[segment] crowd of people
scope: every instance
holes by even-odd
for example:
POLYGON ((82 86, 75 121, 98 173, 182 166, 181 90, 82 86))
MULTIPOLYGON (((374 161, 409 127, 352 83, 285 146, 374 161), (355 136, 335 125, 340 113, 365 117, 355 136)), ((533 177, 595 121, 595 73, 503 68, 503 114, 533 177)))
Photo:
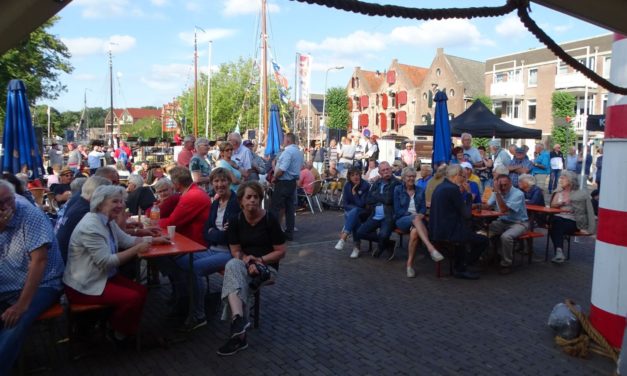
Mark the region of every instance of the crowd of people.
POLYGON ((453 255, 455 277, 474 280, 480 276, 472 266, 481 258, 493 258, 488 238, 472 223, 472 208, 489 208, 503 213, 489 225, 488 232, 498 254, 502 273, 509 273, 516 238, 529 229, 528 204, 548 205, 563 210, 550 221, 556 263, 564 262, 563 237, 576 231, 595 232, 595 220, 591 196, 579 182, 571 167, 589 169, 590 162, 561 156, 557 144, 550 153, 537 143, 533 160, 524 146, 502 149, 500 140, 491 140, 488 150, 472 147, 472 135, 464 134, 449 163, 434 167, 421 163, 409 142, 396 161, 380 161, 376 136, 346 138, 323 147, 318 141, 310 150, 299 147, 295 134, 286 133, 282 151, 276 156, 263 156, 252 142, 233 132, 224 142, 186 136, 175 163, 164 165, 135 161, 133 151, 123 140, 116 149, 69 144, 67 156, 56 144, 48 152, 50 171, 45 180, 58 211, 52 222, 25 187, 44 185, 42 181, 23 181, 24 176, 3 175, 0 186, 0 375, 11 368, 32 322, 65 293, 70 303, 102 304, 111 307, 109 340, 122 347, 137 333, 148 290, 137 281, 137 257, 155 245, 171 242, 163 233, 168 226, 176 226, 176 232, 206 247, 206 251, 176 258, 156 258, 157 269, 173 283, 172 316, 182 318, 181 330, 191 331, 208 324, 205 312, 206 276, 224 270, 222 294, 223 318, 230 322, 230 338, 217 352, 229 356, 247 348, 248 315, 255 290, 278 275, 280 260, 285 256, 286 242, 295 239, 297 195, 312 195, 314 184, 326 181, 326 188, 341 195, 346 218, 335 249, 342 250, 352 236, 351 258, 359 259, 364 240, 375 243, 374 258, 386 252, 394 258, 395 243, 389 239, 394 229, 409 235, 406 276, 415 277, 414 263, 420 242, 435 263, 445 259, 438 249, 443 242, 458 245, 453 255), (151 226, 130 218, 142 215, 151 219, 151 226), (269 197, 269 211, 261 204, 269 197), (187 303, 194 296, 191 312, 187 303), (186 282, 191 277, 192 291, 186 282))

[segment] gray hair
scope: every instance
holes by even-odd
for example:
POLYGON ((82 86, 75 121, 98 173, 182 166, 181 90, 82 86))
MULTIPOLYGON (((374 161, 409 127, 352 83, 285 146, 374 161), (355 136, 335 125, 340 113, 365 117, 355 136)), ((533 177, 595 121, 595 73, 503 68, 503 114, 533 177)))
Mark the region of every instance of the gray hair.
POLYGON ((123 187, 111 185, 103 185, 96 188, 91 197, 90 204, 90 212, 95 213, 100 209, 100 207, 104 201, 115 196, 119 196, 125 199, 125 191, 123 187))
POLYGON ((199 137, 195 142, 195 146, 197 149, 199 145, 204 144, 209 145, 209 141, 208 139, 204 137, 199 137))
POLYGON ((536 185, 536 181, 535 177, 529 174, 521 174, 518 179, 519 183, 521 181, 525 181, 528 185, 532 186, 536 185))
POLYGON ((140 175, 136 174, 133 174, 129 176, 128 180, 128 184, 133 184, 138 188, 142 187, 144 185, 144 181, 142 177, 140 175))
POLYGON ((111 185, 111 181, 103 177, 97 176, 92 176, 86 180, 82 187, 81 192, 81 197, 89 201, 91 198, 95 190, 100 186, 107 185, 111 185))
POLYGON ((239 146, 242 142, 242 138, 240 134, 236 132, 231 132, 233 133, 230 133, 227 139, 227 141, 231 141, 232 140, 236 141, 237 144, 239 148, 239 146))
POLYGON ((433 170, 431 166, 432 165, 427 164, 423 164, 420 166, 420 170, 421 169, 425 168, 424 169, 430 172, 434 171, 433 170))
POLYGON ((447 178, 451 178, 457 176, 461 173, 462 170, 460 165, 458 164, 451 164, 446 167, 446 176, 447 178))
POLYGON ((403 168, 402 172, 401 173, 401 178, 405 179, 404 178, 409 174, 412 173, 415 175, 416 175, 416 170, 412 167, 408 167, 410 166, 403 168))
POLYGON ((173 184, 170 179, 164 177, 158 180, 157 181, 154 186, 155 191, 158 191, 162 189, 163 188, 169 188, 173 187, 173 184))
POLYGON ((15 173, 15 177, 21 182, 23 189, 27 189, 28 181, 28 175, 24 173, 17 173, 16 175, 15 173))
POLYGON ((465 138, 470 138, 472 141, 472 135, 470 133, 464 132, 466 133, 462 133, 461 136, 461 140, 463 140, 465 138))
POLYGON ((509 169, 505 166, 502 165, 497 167, 493 170, 493 176, 496 177, 502 175, 509 175, 509 169))
POLYGON ((3 179, 0 179, 0 188, 3 187, 5 187, 11 194, 15 195, 15 186, 8 181, 3 179))
POLYGON ((84 177, 80 177, 75 179, 70 183, 70 187, 72 194, 74 194, 81 191, 82 187, 86 181, 88 179, 84 177))
POLYGON ((567 171, 562 171, 561 176, 565 176, 569 181, 571 186, 571 190, 579 190, 580 186, 579 185, 579 179, 577 175, 571 171, 565 170, 567 171))
POLYGON ((97 176, 104 177, 110 180, 112 179, 114 175, 119 175, 115 167, 109 166, 104 166, 99 168, 98 168, 93 176, 97 176))

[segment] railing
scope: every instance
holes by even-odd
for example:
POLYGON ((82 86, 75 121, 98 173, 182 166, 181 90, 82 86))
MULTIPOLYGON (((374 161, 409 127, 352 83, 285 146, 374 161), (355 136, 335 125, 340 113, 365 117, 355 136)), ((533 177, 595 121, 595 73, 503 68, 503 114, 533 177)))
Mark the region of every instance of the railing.
POLYGON ((492 97, 502 97, 522 96, 524 93, 524 84, 519 81, 508 81, 504 82, 497 82, 491 84, 490 95, 492 97))
POLYGON ((557 74, 555 80, 555 89, 579 88, 583 88, 587 85, 589 88, 596 88, 597 84, 589 80, 582 74, 578 72, 571 73, 567 73, 557 74))

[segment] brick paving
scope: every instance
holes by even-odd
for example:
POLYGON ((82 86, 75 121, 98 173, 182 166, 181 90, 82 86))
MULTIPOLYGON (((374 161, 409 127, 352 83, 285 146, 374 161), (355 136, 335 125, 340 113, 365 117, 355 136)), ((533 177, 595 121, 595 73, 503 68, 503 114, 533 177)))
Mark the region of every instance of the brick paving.
MULTIPOLYGON (((207 326, 185 336, 170 328, 164 318, 166 310, 164 301, 169 287, 151 290, 143 324, 148 346, 139 353, 133 350, 116 351, 101 339, 80 347, 81 359, 68 361, 65 345, 56 345, 55 368, 43 373, 58 375, 299 375, 597 375, 612 374, 612 363, 596 354, 588 359, 578 359, 567 356, 555 345, 546 322, 553 306, 567 297, 581 303, 585 311, 589 310, 593 257, 593 239, 583 239, 581 243, 573 243, 572 260, 560 266, 539 262, 517 268, 510 275, 500 276, 495 268, 487 268, 479 281, 466 281, 448 277, 436 279, 434 263, 426 256, 416 264, 417 278, 409 280, 405 275, 406 251, 389 262, 383 258, 375 259, 365 253, 357 260, 349 259, 350 247, 340 253, 333 248, 343 219, 339 211, 327 211, 321 214, 298 213, 296 241, 290 243, 287 258, 282 262, 278 284, 262 289, 261 328, 249 332, 249 348, 236 356, 221 358, 214 353, 227 338, 228 327, 215 313, 207 326), (169 339, 182 339, 166 348, 150 346, 151 333, 157 333, 169 339)), ((47 336, 36 332, 25 353, 28 369, 48 362, 40 344, 47 336)), ((535 240, 536 257, 544 256, 544 238, 535 240)), ((219 292, 220 276, 211 276, 211 289, 219 292)))

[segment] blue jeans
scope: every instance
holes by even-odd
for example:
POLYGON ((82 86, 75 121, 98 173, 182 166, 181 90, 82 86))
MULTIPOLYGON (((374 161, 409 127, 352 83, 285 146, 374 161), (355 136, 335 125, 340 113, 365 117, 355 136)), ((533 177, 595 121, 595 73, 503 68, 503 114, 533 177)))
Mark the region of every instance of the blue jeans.
POLYGON ((558 181, 562 170, 554 169, 552 169, 550 175, 548 191, 550 195, 557 187, 558 181))
POLYGON ((396 220, 396 224, 395 222, 397 228, 404 232, 409 232, 416 214, 409 214, 411 215, 406 215, 396 220))
POLYGON ((8 375, 18 355, 27 334, 34 321, 38 318, 41 313, 57 302, 61 294, 61 290, 47 287, 40 287, 37 290, 28 309, 23 313, 16 326, 9 328, 0 327, 0 375, 8 375))
POLYGON ((357 231, 361 223, 360 216, 366 210, 363 208, 355 207, 345 212, 345 222, 343 227, 342 232, 353 235, 353 239, 355 243, 359 243, 358 231, 357 231))
MULTIPOLYGON (((206 281, 203 277, 224 269, 226 264, 232 257, 229 251, 209 250, 202 252, 193 253, 193 274, 192 276, 194 288, 193 294, 194 300, 194 317, 197 319, 205 319, 205 297, 207 289, 207 285, 206 281)), ((189 271, 189 255, 176 259, 177 264, 186 274, 186 278, 189 271)), ((187 283, 182 283, 183 291, 188 291, 185 295, 189 296, 187 283)))
POLYGON ((392 230, 392 222, 386 219, 376 220, 371 216, 360 226, 357 232, 358 238, 378 242, 379 250, 384 250, 387 242, 391 234, 392 230), (377 229, 379 230, 377 234, 377 229))

